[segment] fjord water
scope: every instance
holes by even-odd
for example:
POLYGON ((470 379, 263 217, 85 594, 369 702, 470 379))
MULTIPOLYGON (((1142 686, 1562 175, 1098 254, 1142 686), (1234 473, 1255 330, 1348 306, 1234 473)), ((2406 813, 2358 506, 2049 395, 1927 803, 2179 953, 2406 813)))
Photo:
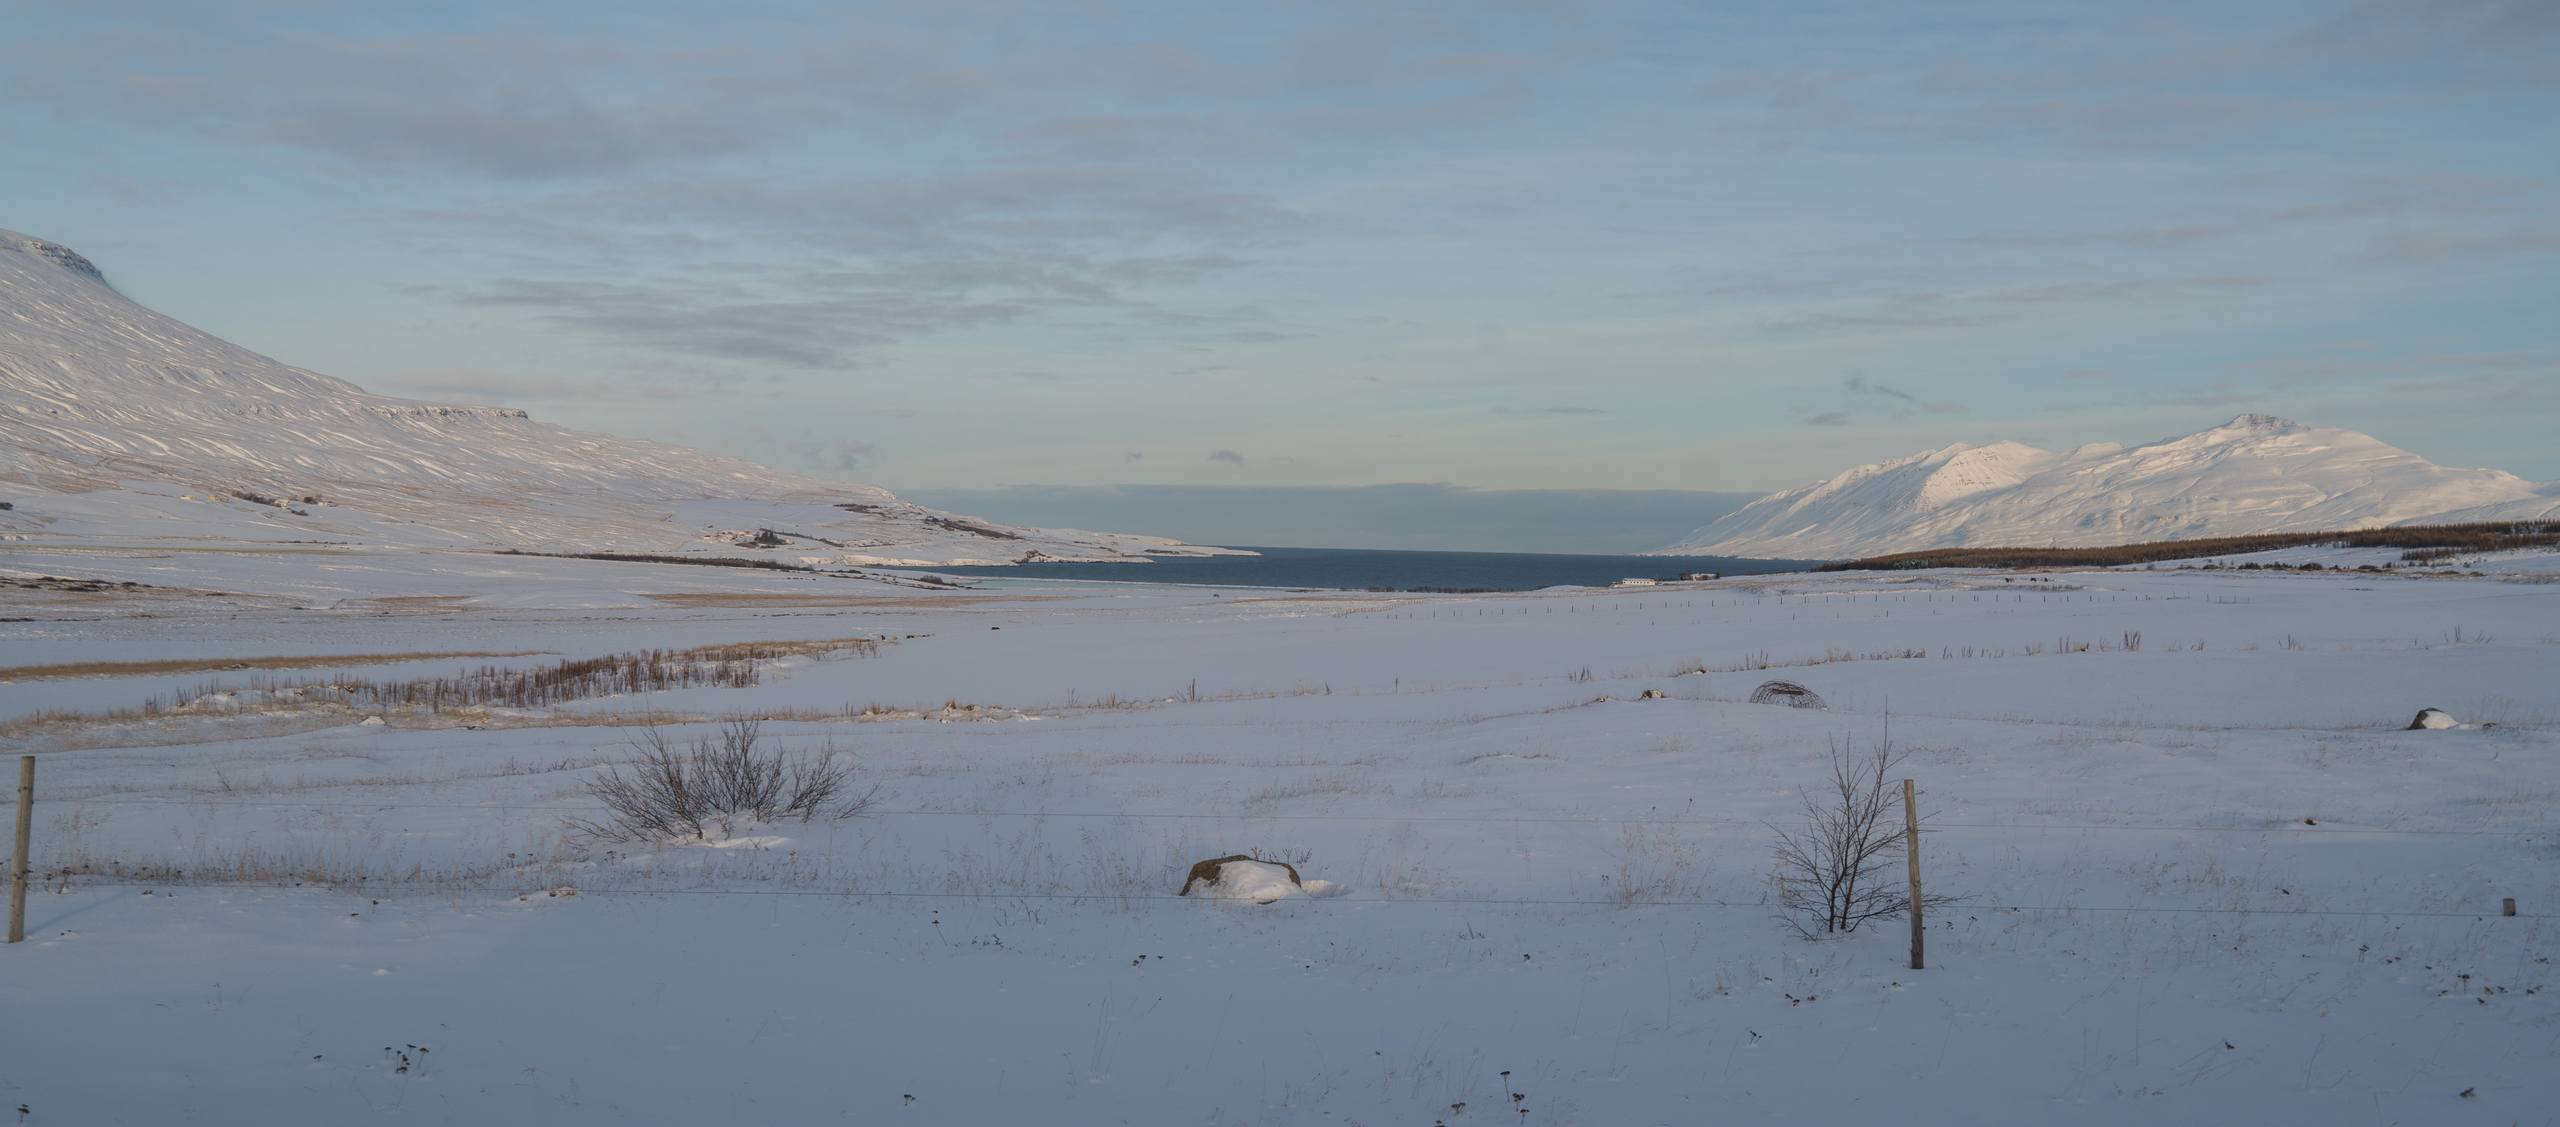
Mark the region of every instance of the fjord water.
POLYGON ((1801 561, 1689 556, 1677 557, 1463 552, 1251 546, 1254 556, 1160 557, 1149 563, 1037 563, 1005 566, 933 568, 933 573, 996 578, 1059 579, 1286 588, 1524 590, 1560 585, 1605 586, 1625 578, 1674 579, 1692 571, 1734 575, 1803 570, 1811 565, 1801 561))

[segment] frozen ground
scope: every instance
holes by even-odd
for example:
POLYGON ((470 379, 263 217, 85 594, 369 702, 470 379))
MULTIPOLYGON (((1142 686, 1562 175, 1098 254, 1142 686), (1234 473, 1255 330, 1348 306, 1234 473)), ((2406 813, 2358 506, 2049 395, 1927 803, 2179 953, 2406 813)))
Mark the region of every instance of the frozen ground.
POLYGON ((2560 588, 2530 559, 2483 578, 2187 571, 1759 577, 1694 587, 1467 597, 1007 584, 950 593, 702 568, 411 553, 27 552, 0 561, 0 666, 110 663, 69 677, 0 673, 0 742, 40 754, 29 942, 0 950, 0 1105, 38 1124, 461 1122, 1672 1124, 1896 1118, 1916 1123, 2511 1123, 2546 1121, 2560 1086, 2552 979, 2560 888, 2560 588), (639 717, 706 722, 762 714, 766 739, 851 752, 884 797, 859 820, 747 826, 719 846, 582 843, 561 821, 598 812, 583 782, 629 753, 639 717), (1769 901, 1770 838, 1833 744, 1882 740, 1888 719, 1935 823, 1922 848, 1932 889, 1966 898, 1931 921, 1928 970, 1910 971, 1898 922, 1822 943, 1795 938, 1769 901), (655 648, 886 637, 876 656, 816 652, 760 666, 754 684, 596 697, 536 708, 326 707, 250 678, 418 678, 655 648), (1237 852, 1289 860, 1335 894, 1265 903, 1175 897, 1190 863, 1237 852), (1824 712, 1743 703, 1773 675, 1819 690, 1824 712), (2428 705, 2485 728, 2401 732, 2428 705), (134 667, 254 659, 259 670, 134 667))

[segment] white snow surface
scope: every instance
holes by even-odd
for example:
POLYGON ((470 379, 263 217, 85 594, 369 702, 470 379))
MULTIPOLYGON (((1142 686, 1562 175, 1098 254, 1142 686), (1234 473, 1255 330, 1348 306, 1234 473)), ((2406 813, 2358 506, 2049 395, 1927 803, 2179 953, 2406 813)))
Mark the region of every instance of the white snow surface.
POLYGON ((1759 499, 1661 550, 1659 554, 1828 559, 1947 547, 2074 547, 2275 532, 2346 530, 2401 524, 2545 519, 2560 515, 2560 483, 2537 485, 2501 470, 2446 468, 2360 433, 2261 415, 2242 415, 2216 428, 2131 448, 2093 443, 2062 455, 2013 442, 1951 446, 1852 469, 1827 480, 1759 499))
POLYGON ((2540 1124, 2560 1100, 2560 695, 2560 595, 2549 557, 2496 575, 2176 569, 1753 576, 1680 587, 1462 597, 1007 582, 951 593, 722 569, 397 551, 127 552, 33 546, 0 570, 151 587, 0 586, 0 750, 38 756, 28 942, 0 949, 0 1108, 30 1107, 29 1123, 618 1123, 1219 1124, 1696 1124, 2540 1124), (657 720, 682 741, 740 713, 762 716, 767 741, 847 756, 881 798, 859 819, 758 825, 725 848, 588 843, 562 824, 601 812, 585 785, 657 720), (1889 734, 1919 787, 1928 888, 1960 899, 1928 916, 1928 970, 1910 970, 1901 920, 1807 942, 1770 901, 1771 824, 1790 824, 1835 747, 1868 748, 1889 734), (674 645, 887 636, 876 656, 776 663, 755 683, 486 710, 326 710, 291 680, 438 678, 674 645), (1193 861, 1236 854, 1297 859, 1344 890, 1255 905, 1176 895, 1193 861), (32 664, 300 656, 292 669, 38 676, 32 664), (1773 675, 1815 688, 1825 711, 1748 704, 1773 675), (2470 727, 2404 732, 2419 707, 2443 707, 2470 727), (181 688, 222 707, 166 708, 181 688))
POLYGON ((318 542, 422 548, 754 556, 801 564, 1006 564, 1026 558, 1115 560, 1221 552, 1154 537, 1009 527, 924 509, 875 486, 838 484, 670 445, 568 431, 510 409, 429 403, 373 395, 346 381, 287 366, 142 307, 117 292, 90 261, 61 246, 0 229, 0 500, 0 542, 147 544, 318 542), (785 534, 781 547, 741 547, 761 528, 785 534))

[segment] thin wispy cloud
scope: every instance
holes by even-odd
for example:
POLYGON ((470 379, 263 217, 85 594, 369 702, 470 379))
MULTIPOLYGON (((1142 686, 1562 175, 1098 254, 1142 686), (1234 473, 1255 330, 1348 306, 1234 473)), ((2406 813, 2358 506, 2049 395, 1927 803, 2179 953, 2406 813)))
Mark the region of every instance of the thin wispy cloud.
POLYGON ((2021 435, 2054 403, 2090 438, 2138 441, 2212 422, 2171 413, 2243 406, 2369 430, 2447 433, 2469 411, 2461 457, 2560 478, 2560 411, 2527 394, 2486 417, 2454 400, 2391 403, 2386 388, 2489 375, 2352 366, 2321 382, 2271 377, 2263 362, 2354 336, 2377 357, 2550 352, 2537 310, 2560 261, 2560 189, 2539 141, 2560 108, 2560 15, 2535 0, 2301 0, 2214 9, 1870 6, 1735 13, 1653 3, 1488 8, 1138 5, 1108 10, 875 4, 784 19, 635 0, 605 23, 557 6, 441 9, 433 20, 259 0, 114 0, 13 10, 0 94, 2 224, 80 246, 152 303, 273 355, 410 394, 537 404, 546 417, 923 485, 1197 474, 1204 433, 1256 454, 1253 474, 1314 481, 1455 480, 1487 485, 1787 485, 1901 449, 2021 435), (803 418, 898 421, 866 461, 767 450, 803 418))

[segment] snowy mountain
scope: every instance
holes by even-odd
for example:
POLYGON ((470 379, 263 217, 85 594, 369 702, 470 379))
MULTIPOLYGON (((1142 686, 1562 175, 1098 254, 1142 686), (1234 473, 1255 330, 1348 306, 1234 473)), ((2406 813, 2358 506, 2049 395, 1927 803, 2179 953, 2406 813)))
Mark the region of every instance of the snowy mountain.
POLYGON ((2503 471, 2441 467, 2363 434, 2262 415, 2243 415, 2226 424, 2186 436, 2129 448, 2098 443, 2060 454, 2012 442, 1951 446, 1855 468, 1822 482, 1762 498, 1656 553, 1823 559, 1947 547, 2072 547, 2288 531, 2342 530, 2402 524, 2560 517, 2560 484, 2538 486, 2503 471))
POLYGON ((89 260, 58 245, 0 229, 0 502, 0 541, 161 545, 189 542, 330 543, 432 548, 750 556, 805 563, 1004 564, 1030 558, 1109 560, 1222 552, 1150 537, 1008 527, 924 509, 875 487, 833 483, 678 447, 575 432, 536 421, 520 410, 426 403, 372 395, 351 383, 284 365, 137 305, 115 290, 89 260), (765 529, 780 535, 749 545, 765 529))

